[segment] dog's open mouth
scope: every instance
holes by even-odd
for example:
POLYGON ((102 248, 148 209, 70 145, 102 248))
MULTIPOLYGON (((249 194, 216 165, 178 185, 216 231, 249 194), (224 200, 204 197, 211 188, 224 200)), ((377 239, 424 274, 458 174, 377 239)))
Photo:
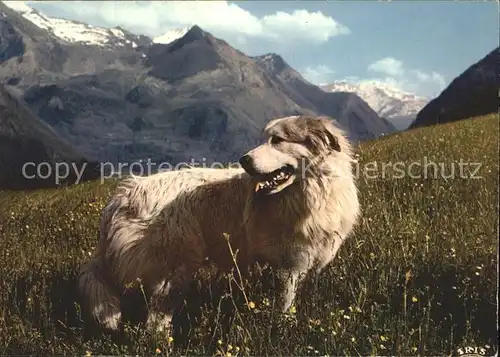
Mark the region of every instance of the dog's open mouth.
POLYGON ((259 176, 259 181, 256 185, 255 192, 267 194, 271 194, 276 193, 282 190, 288 186, 293 182, 295 178, 294 169, 291 165, 286 165, 270 173, 259 176))

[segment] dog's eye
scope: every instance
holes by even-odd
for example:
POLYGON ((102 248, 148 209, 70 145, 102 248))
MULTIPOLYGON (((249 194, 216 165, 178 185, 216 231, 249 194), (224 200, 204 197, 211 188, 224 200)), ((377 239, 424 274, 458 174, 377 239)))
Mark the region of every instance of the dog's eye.
POLYGON ((271 145, 272 144, 275 145, 280 143, 284 141, 285 140, 277 136, 272 136, 269 141, 271 145))

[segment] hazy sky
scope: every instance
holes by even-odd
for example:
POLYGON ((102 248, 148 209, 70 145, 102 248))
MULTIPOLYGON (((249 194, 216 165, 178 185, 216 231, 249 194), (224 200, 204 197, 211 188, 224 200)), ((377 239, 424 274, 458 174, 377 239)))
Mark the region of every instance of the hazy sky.
POLYGON ((203 1, 155 2, 143 1, 119 2, 67 1, 26 3, 52 17, 64 17, 89 23, 99 26, 121 26, 132 31, 155 37, 171 29, 196 24, 251 56, 272 52, 282 55, 287 62, 315 84, 345 79, 355 82, 370 80, 382 81, 419 95, 432 96, 437 94, 452 80, 469 66, 483 57, 499 44, 498 15, 498 4, 494 2, 408 1, 377 2, 373 1, 249 1, 227 2, 203 1))

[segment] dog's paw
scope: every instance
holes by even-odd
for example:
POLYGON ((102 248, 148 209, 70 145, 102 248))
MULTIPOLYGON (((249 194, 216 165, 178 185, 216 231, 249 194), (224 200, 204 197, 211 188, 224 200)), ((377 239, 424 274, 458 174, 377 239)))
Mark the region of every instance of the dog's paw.
POLYGON ((146 322, 146 326, 149 331, 164 334, 170 335, 172 328, 172 317, 168 315, 164 314, 150 313, 146 322))

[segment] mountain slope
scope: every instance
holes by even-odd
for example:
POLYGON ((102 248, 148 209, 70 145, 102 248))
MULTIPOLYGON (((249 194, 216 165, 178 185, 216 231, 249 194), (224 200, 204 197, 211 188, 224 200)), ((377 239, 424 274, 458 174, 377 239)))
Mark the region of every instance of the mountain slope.
POLYGON ((499 107, 498 91, 500 86, 499 48, 496 48, 483 58, 471 66, 451 82, 449 86, 436 98, 427 105, 418 113, 417 117, 410 127, 412 128, 460 120, 465 118, 497 112, 499 107))
POLYGON ((416 117, 419 111, 428 103, 429 99, 405 92, 386 84, 378 82, 364 82, 357 84, 349 83, 344 80, 335 82, 320 86, 320 88, 327 92, 342 92, 355 93, 368 103, 370 106, 378 115, 387 119, 399 130, 403 130, 407 128, 416 117))
POLYGON ((340 125, 347 129, 351 139, 355 141, 361 140, 372 139, 381 135, 390 134, 396 130, 394 126, 386 120, 379 117, 367 103, 357 95, 352 93, 326 93, 318 87, 310 83, 306 80, 296 71, 286 63, 282 57, 276 54, 261 55, 253 58, 266 72, 272 79, 279 83, 283 91, 299 105, 314 111, 320 113, 336 118, 340 125))
MULTIPOLYGON (((291 68, 277 75, 267 70, 261 60, 249 57, 196 26, 156 40, 145 40, 139 46, 122 46, 111 40, 98 44, 69 41, 57 36, 60 31, 54 28, 42 28, 29 21, 25 11, 17 12, 5 7, 4 23, 9 24, 17 35, 9 39, 9 58, 0 63, 0 78, 16 87, 32 109, 62 136, 88 157, 99 161, 126 162, 149 158, 155 161, 183 161, 191 159, 213 161, 232 161, 259 142, 262 128, 271 118, 299 113, 332 116, 344 126, 353 140, 371 139, 394 130, 392 126, 373 112, 366 103, 354 94, 340 93, 326 93, 307 82, 291 68), (288 79, 284 72, 296 74, 288 79), (19 40, 25 48, 19 51, 19 40)), ((58 23, 52 18, 51 24, 58 23)))
MULTIPOLYGON (((144 57, 143 47, 149 45, 152 41, 143 36, 136 36, 120 29, 107 29, 92 28, 87 25, 65 20, 53 19, 28 8, 17 5, 13 9, 0 1, 0 78, 4 78, 10 83, 25 89, 34 84, 49 84, 76 74, 97 73, 109 68, 123 69, 127 68, 132 69, 137 68, 144 57)), ((10 6, 23 2, 7 2, 10 6)))
MULTIPOLYGON (((46 179, 41 180, 25 178, 22 172, 24 163, 47 163, 54 168, 55 163, 74 163, 80 169, 87 161, 67 143, 60 139, 53 129, 39 119, 20 101, 2 85, 0 85, 0 188, 46 187, 55 186, 55 177, 51 176, 46 179)), ((27 172, 30 176, 34 174, 35 170, 32 164, 27 172)), ((85 178, 97 177, 96 175, 89 171, 85 178)), ((47 172, 46 166, 41 173, 44 177, 47 172)), ((75 176, 70 176, 68 180, 74 180, 75 176)), ((95 168, 88 165, 89 169, 95 168)))

